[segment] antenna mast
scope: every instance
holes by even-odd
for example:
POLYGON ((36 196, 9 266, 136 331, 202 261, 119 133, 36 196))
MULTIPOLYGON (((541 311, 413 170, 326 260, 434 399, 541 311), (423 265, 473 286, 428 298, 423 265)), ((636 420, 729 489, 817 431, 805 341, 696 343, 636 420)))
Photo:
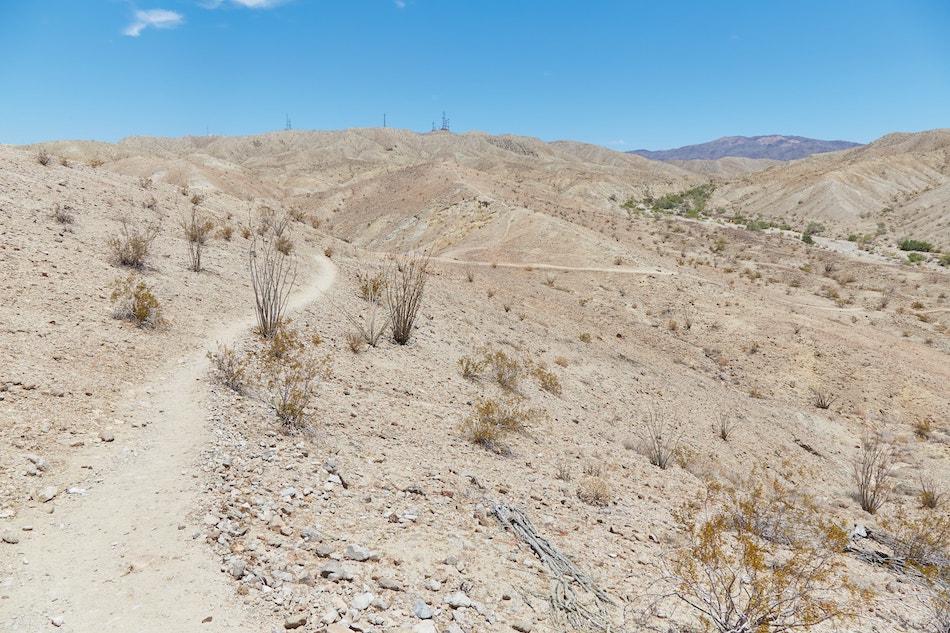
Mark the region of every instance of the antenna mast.
POLYGON ((445 117, 445 111, 443 111, 442 122, 441 130, 444 131, 450 131, 449 123, 449 119, 445 117))
POLYGON ((290 116, 287 113, 286 118, 285 130, 293 130, 290 116))

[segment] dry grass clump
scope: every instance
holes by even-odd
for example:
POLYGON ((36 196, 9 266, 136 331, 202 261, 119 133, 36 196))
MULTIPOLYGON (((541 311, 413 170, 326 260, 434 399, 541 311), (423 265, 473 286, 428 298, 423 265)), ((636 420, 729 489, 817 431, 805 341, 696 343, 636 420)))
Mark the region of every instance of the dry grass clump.
POLYGON ((608 506, 613 498, 613 494, 611 486, 603 477, 596 476, 586 478, 578 484, 577 495, 580 500, 588 504, 596 506, 608 506))
POLYGON ((113 283, 113 288, 110 298, 112 302, 112 314, 113 318, 131 321, 141 328, 157 328, 164 324, 159 303, 147 283, 133 270, 125 279, 117 278, 113 283))
POLYGON ((112 260, 115 264, 137 269, 143 268, 152 243, 158 235, 160 228, 158 224, 151 223, 142 228, 131 226, 127 218, 123 218, 120 222, 121 226, 119 234, 110 236, 107 241, 112 256, 112 260))
POLYGON ((502 443, 503 438, 510 433, 522 433, 526 431, 526 425, 538 415, 535 411, 521 407, 511 402, 502 402, 492 399, 486 399, 476 404, 474 413, 463 422, 463 432, 470 441, 491 451, 500 454, 507 454, 508 450, 502 443))
POLYGON ((373 303, 377 302, 381 300, 386 286, 386 277, 384 273, 380 272, 372 273, 359 271, 356 275, 358 288, 358 293, 361 299, 368 302, 373 303))
POLYGON ((830 408, 837 397, 829 391, 825 389, 820 389, 812 388, 811 390, 813 397, 813 404, 816 408, 825 410, 830 408))
POLYGON ((937 486, 933 479, 920 475, 919 482, 920 490, 918 494, 918 498, 921 508, 930 509, 937 509, 943 505, 946 497, 944 493, 938 491, 937 486))
POLYGON ((40 149, 37 153, 37 161, 41 166, 47 166, 51 160, 50 154, 44 149, 40 149))
POLYGON ((547 370, 546 366, 542 362, 532 368, 531 372, 538 380, 540 388, 554 395, 559 396, 563 392, 559 378, 553 373, 547 370))
POLYGON ((471 380, 476 380, 486 376, 501 387, 504 391, 521 395, 522 380, 530 374, 537 379, 540 388, 555 395, 560 395, 562 389, 560 381, 556 374, 548 370, 544 363, 535 363, 528 359, 520 359, 509 354, 502 350, 486 347, 479 350, 479 357, 463 356, 459 360, 462 376, 471 380))

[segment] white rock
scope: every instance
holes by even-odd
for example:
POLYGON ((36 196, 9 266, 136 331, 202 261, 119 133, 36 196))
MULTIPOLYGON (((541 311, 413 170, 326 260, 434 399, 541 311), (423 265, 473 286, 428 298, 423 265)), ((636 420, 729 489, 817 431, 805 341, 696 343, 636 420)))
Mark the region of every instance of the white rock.
POLYGON ((373 593, 362 593, 355 596, 351 602, 351 607, 358 611, 364 611, 369 607, 375 597, 373 593))

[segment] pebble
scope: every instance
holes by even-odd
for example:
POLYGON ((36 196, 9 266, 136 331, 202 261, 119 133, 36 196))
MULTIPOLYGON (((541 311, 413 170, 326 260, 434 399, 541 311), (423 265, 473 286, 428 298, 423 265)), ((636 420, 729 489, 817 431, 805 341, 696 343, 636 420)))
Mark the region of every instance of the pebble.
POLYGON ((436 626, 432 620, 422 620, 424 621, 415 624, 412 628, 414 633, 437 633, 436 626))
POLYGON ((430 578, 425 581, 424 586, 427 589, 431 591, 440 591, 442 584, 437 580, 433 578, 430 578))
POLYGON ((381 576, 377 581, 380 587, 390 590, 395 591, 402 591, 403 588, 400 582, 390 577, 386 576, 381 576))
POLYGON ((343 556, 348 559, 362 562, 367 560, 371 557, 371 553, 369 549, 358 545, 351 544, 347 546, 343 556))
POLYGON ((50 621, 52 625, 58 628, 63 626, 65 622, 64 616, 56 616, 52 617, 50 621))
POLYGON ((355 596, 351 602, 351 608, 358 611, 363 611, 367 609, 373 601, 375 597, 373 593, 363 593, 355 596))
POLYGON ((1 540, 5 543, 11 544, 15 544, 19 543, 19 537, 16 533, 9 529, 5 529, 0 536, 0 540, 1 540))
POLYGON ((443 599, 443 602, 454 608, 462 608, 474 606, 474 602, 465 594, 462 592, 457 592, 448 596, 443 599))
POLYGON ((308 613, 299 613, 287 617, 284 622, 284 629, 295 629, 305 625, 308 620, 308 613))
POLYGON ((413 606, 413 612, 416 617, 423 620, 428 620, 432 618, 433 614, 432 609, 425 602, 420 599, 413 606))
POLYGON ((99 438, 101 442, 107 443, 115 441, 115 435, 110 431, 101 431, 99 434, 99 438))
POLYGON ((34 455, 28 455, 27 459, 33 463, 39 471, 44 472, 49 471, 51 467, 50 462, 42 456, 34 455))
POLYGON ((512 628, 520 633, 531 633, 533 627, 533 623, 529 621, 520 621, 512 624, 512 628))
POLYGON ((42 503, 48 502, 57 496, 59 490, 54 486, 48 486, 39 493, 38 498, 42 503))

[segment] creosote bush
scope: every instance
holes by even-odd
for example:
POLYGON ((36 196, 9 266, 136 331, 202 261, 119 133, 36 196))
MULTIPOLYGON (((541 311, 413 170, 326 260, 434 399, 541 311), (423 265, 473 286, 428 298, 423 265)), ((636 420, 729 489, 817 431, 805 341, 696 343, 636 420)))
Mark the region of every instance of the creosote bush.
POLYGON ((281 324, 263 351, 259 360, 260 381, 282 427, 287 434, 294 435, 308 430, 311 425, 309 409, 316 396, 316 389, 319 383, 328 376, 328 358, 317 355, 317 347, 321 342, 318 336, 305 341, 300 332, 286 324, 281 324))
POLYGON ((159 303, 147 284, 136 272, 132 271, 125 279, 117 278, 113 283, 113 288, 110 298, 112 302, 112 314, 113 318, 131 321, 142 328, 156 328, 164 324, 159 303))
POLYGON ((473 415, 469 416, 463 423, 463 432, 470 441, 487 449, 500 454, 506 454, 507 450, 502 443, 503 438, 510 433, 525 433, 527 423, 537 416, 537 412, 519 406, 511 402, 502 402, 492 399, 487 399, 477 403, 473 415))
POLYGON ((108 237, 108 245, 110 249, 113 262, 119 265, 138 269, 143 268, 152 243, 159 233, 160 228, 158 224, 148 224, 143 228, 132 226, 126 217, 120 221, 121 226, 119 234, 108 237))
POLYGON ((674 513, 675 523, 684 543, 661 558, 666 576, 659 582, 664 589, 657 600, 676 600, 696 613, 706 628, 722 633, 761 633, 805 629, 828 620, 846 620, 856 615, 866 597, 849 583, 844 571, 843 549, 848 545, 847 533, 832 522, 824 520, 812 499, 793 490, 773 476, 757 468, 749 478, 727 487, 711 481, 699 497, 680 506, 674 513))
POLYGON ((216 351, 210 351, 206 354, 212 363, 212 369, 217 379, 224 385, 237 393, 244 393, 247 386, 246 372, 247 361, 244 355, 236 351, 234 347, 219 343, 216 351))
POLYGON ((613 499, 613 495, 611 487, 605 479, 599 476, 594 476, 583 479, 578 486, 577 493, 578 498, 588 504, 596 506, 608 506, 613 499))

